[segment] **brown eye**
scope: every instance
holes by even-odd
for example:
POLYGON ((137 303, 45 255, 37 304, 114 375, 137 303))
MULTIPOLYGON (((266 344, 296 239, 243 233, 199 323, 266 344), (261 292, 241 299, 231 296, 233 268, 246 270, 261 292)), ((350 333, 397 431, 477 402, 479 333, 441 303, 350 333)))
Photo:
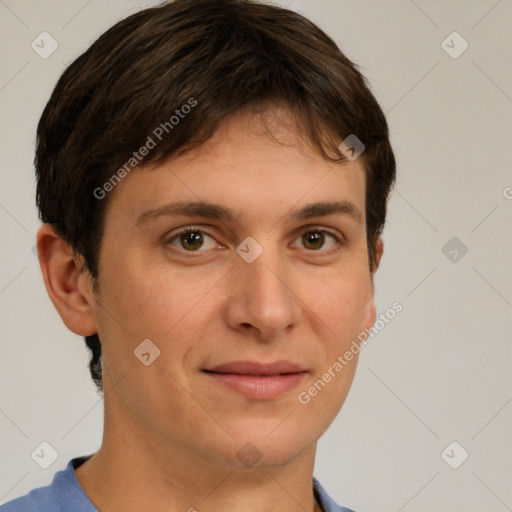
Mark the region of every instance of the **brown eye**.
POLYGON ((302 235, 302 241, 305 248, 312 250, 317 250, 322 248, 324 244, 325 240, 325 235, 320 232, 307 232, 302 235))
POLYGON ((209 249, 217 248, 219 245, 213 237, 209 235, 201 229, 189 227, 176 234, 171 238, 169 239, 167 243, 180 249, 189 252, 204 252, 209 249))
POLYGON ((304 231, 294 243, 293 247, 296 247, 307 250, 309 252, 318 252, 319 255, 328 255, 333 254, 339 250, 345 244, 345 240, 342 235, 338 235, 327 230, 322 229, 309 229, 308 231, 304 231))
POLYGON ((192 232, 188 232, 180 234, 180 242, 183 248, 190 250, 197 250, 202 246, 204 242, 202 233, 196 232, 190 231, 192 232))

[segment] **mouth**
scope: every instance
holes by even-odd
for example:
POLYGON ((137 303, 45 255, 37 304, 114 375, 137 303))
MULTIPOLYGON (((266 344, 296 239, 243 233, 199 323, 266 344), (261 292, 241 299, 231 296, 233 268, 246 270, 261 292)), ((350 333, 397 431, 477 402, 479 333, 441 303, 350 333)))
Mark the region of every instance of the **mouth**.
POLYGON ((308 373, 306 369, 297 364, 287 361, 277 361, 270 363, 263 363, 252 361, 236 361, 202 370, 208 377, 247 398, 259 400, 271 400, 279 398, 297 386, 308 373))

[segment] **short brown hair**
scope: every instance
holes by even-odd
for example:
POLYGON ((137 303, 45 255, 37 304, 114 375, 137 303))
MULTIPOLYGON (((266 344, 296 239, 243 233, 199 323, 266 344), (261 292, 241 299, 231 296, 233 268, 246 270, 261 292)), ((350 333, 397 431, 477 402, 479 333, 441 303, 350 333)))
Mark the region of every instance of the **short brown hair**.
MULTIPOLYGON (((395 159, 389 140, 387 122, 362 73, 339 49, 332 39, 306 18, 290 10, 249 0, 176 0, 157 7, 143 10, 119 22, 102 35, 64 71, 46 105, 38 126, 35 165, 37 180, 36 200, 41 221, 52 224, 71 247, 80 254, 93 278, 98 277, 98 259, 107 197, 101 201, 97 193, 133 157, 134 151, 146 144, 157 126, 166 126, 165 134, 144 158, 144 165, 157 163, 195 147, 210 138, 224 119, 246 107, 257 105, 283 105, 292 113, 303 135, 327 161, 343 162, 346 158, 338 149, 339 142, 353 133, 366 145, 362 157, 366 173, 367 240, 370 272, 375 268, 375 244, 384 227, 388 195, 395 180, 395 159), (195 106, 174 125, 170 121, 182 105, 191 104, 195 106)), ((91 377, 102 391, 101 347, 98 335, 85 337, 92 356, 90 363, 91 377)))

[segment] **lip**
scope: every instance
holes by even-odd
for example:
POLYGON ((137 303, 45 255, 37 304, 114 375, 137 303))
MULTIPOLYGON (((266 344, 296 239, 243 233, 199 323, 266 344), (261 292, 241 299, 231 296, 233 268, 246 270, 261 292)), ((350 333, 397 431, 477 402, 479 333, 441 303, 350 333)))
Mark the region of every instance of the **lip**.
POLYGON ((287 361, 281 360, 269 363, 262 363, 254 361, 237 361, 220 365, 203 370, 207 376, 248 398, 262 400, 272 400, 280 397, 298 386, 308 372, 300 365, 287 361))
POLYGON ((304 368, 297 364, 286 360, 280 360, 268 363, 264 363, 256 361, 236 361, 219 365, 205 370, 212 372, 251 375, 276 375, 283 374, 298 373, 306 371, 304 368))

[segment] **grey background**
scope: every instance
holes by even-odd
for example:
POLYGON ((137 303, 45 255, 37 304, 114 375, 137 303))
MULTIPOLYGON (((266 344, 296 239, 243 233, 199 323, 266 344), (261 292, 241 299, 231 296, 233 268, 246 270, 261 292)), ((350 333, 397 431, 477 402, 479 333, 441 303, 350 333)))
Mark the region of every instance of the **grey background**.
MULTIPOLYGON (((510 69, 512 5, 511 0, 386 0, 284 0, 280 3, 307 15, 335 39, 345 53, 361 66, 387 116, 398 161, 398 183, 390 203, 384 255, 375 285, 378 312, 384 312, 397 300, 404 308, 363 350, 353 388, 340 414, 320 442, 315 474, 335 500, 358 511, 512 511, 512 321, 511 237, 512 191, 512 74, 510 69), (457 58, 450 57, 440 43, 456 30, 470 46, 457 58), (444 461, 459 463, 463 448, 470 457, 455 470, 444 461), (455 448, 442 458, 441 454, 453 440, 461 445, 455 448), (452 237, 457 237, 456 245, 442 249, 452 237)), ((67 64, 87 48, 97 36, 116 21, 152 3, 140 1, 0 0, 1 67, 0 82, 1 133, 0 214, 1 232, 0 301, 2 341, 0 363, 0 504, 46 483, 73 457, 94 452, 101 442, 103 405, 88 376, 86 348, 81 338, 66 330, 47 296, 33 248, 39 223, 34 203, 33 148, 36 123, 56 81, 67 64), (40 468, 29 455, 44 440, 58 451, 58 459, 47 469, 40 468), (30 45, 45 30, 59 43, 56 52, 43 60, 30 45)), ((444 47, 453 53, 463 48, 461 39, 449 37, 444 47)))

